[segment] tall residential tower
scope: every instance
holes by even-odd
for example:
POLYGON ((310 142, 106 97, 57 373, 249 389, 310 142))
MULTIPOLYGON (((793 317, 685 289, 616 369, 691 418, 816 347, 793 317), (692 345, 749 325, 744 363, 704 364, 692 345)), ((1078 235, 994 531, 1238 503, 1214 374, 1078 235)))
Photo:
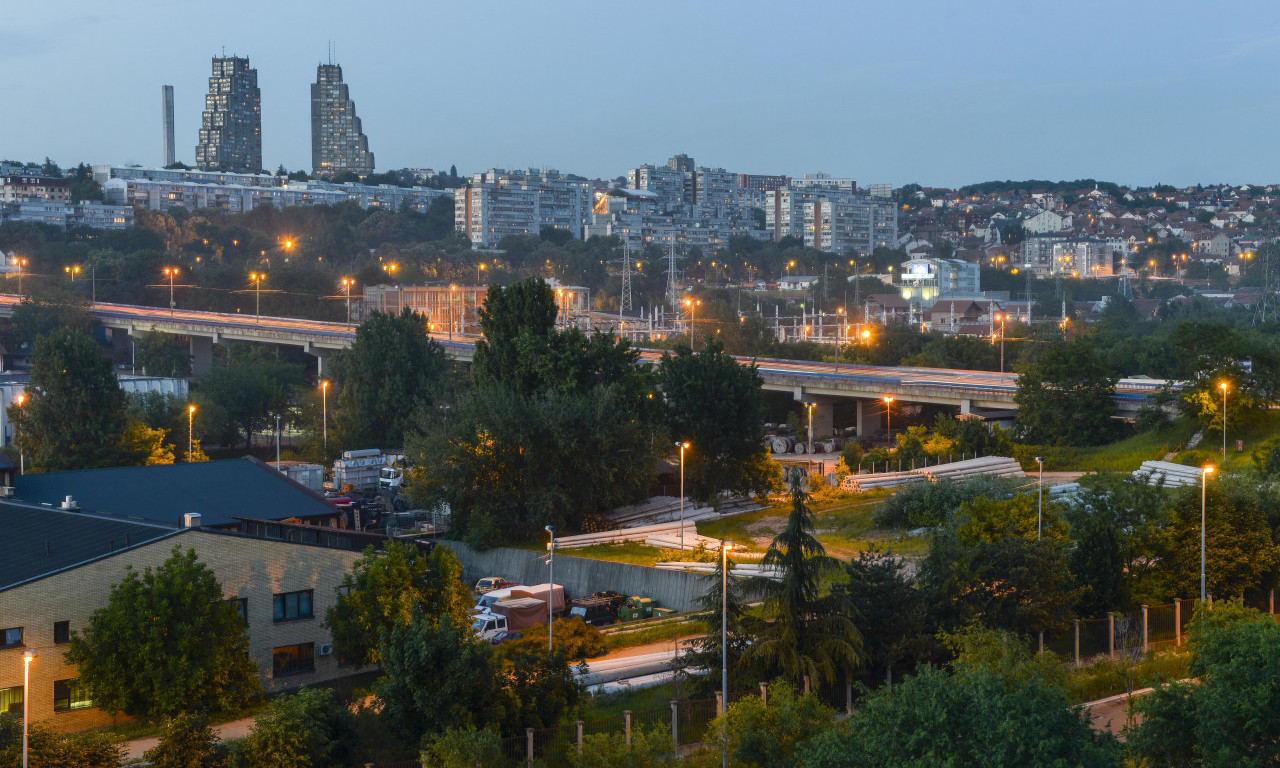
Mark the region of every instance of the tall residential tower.
POLYGON ((174 93, 172 85, 162 85, 162 118, 164 166, 168 167, 174 164, 176 160, 174 124, 174 93))
POLYGON ((356 115, 355 103, 350 99, 348 87, 343 81, 341 66, 334 64, 320 64, 317 71, 317 81, 311 87, 312 149, 313 176, 327 178, 344 171, 350 171, 362 176, 372 173, 374 168, 374 155, 369 151, 367 138, 363 133, 360 119, 356 115))
POLYGON ((196 154, 196 166, 202 170, 247 173, 256 173, 262 171, 260 91, 257 82, 257 72, 249 66, 248 57, 213 57, 212 69, 196 154))

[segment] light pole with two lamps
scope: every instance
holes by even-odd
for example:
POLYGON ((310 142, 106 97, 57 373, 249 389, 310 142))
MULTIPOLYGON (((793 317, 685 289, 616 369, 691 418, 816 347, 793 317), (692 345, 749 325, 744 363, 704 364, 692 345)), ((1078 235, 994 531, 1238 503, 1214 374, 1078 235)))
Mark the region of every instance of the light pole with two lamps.
POLYGON ((165 267, 162 272, 167 278, 169 282, 170 292, 170 314, 173 315, 176 307, 174 292, 174 281, 179 272, 179 268, 175 267, 165 267))
POLYGON ((251 272, 250 277, 250 281, 255 285, 255 316, 260 322, 260 283, 265 277, 265 273, 251 272))
POLYGON ((350 325, 351 318, 351 314, 350 310, 351 306, 351 298, 350 291, 355 282, 353 278, 344 277, 340 280, 345 293, 346 303, 346 316, 345 321, 347 325, 350 325))
POLYGON ((553 650, 553 631, 555 596, 554 567, 554 557, 555 547, 554 526, 546 525, 545 529, 549 536, 549 541, 547 547, 549 555, 548 561, 549 569, 548 619, 548 648, 550 654, 553 650))
POLYGON ((1228 382, 1224 381, 1219 384, 1222 394, 1223 399, 1222 430, 1222 452, 1223 462, 1225 462, 1227 441, 1227 395, 1229 388, 1228 382))

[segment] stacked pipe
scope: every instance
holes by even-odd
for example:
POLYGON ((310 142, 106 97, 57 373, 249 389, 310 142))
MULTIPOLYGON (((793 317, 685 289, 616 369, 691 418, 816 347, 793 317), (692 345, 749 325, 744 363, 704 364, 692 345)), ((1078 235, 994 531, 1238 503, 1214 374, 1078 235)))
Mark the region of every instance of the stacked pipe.
MULTIPOLYGON (((602 532, 562 537, 556 539, 557 547, 561 549, 576 549, 602 544, 620 543, 631 541, 642 541, 654 537, 670 537, 679 540, 681 527, 680 522, 656 524, 602 532)), ((697 536, 696 521, 686 518, 684 525, 685 539, 691 539, 697 536)))
MULTIPOLYGON (((760 564, 753 564, 735 563, 729 571, 730 575, 736 577, 761 577, 775 579, 781 579, 782 571, 774 567, 767 568, 760 564)), ((665 570, 675 570, 709 574, 715 573, 717 567, 715 563, 685 562, 658 562, 654 567, 665 570)))
POLYGON ((687 527, 682 540, 678 528, 673 532, 660 535, 653 535, 643 540, 646 545, 670 549, 693 550, 701 546, 707 550, 716 551, 721 547, 721 540, 696 534, 696 529, 691 530, 687 527))
POLYGON ((895 488, 903 485, 925 481, 925 477, 921 474, 906 471, 902 472, 895 472, 847 475, 842 482, 842 489, 860 493, 875 488, 895 488))
POLYGON ((1202 471, 1199 467, 1183 465, 1170 462, 1149 460, 1143 462, 1139 469, 1132 473, 1133 477, 1144 480, 1149 485, 1163 485, 1167 487, 1178 487, 1198 484, 1201 479, 1202 471))
POLYGON ((1015 459, 1007 457, 981 457, 979 458, 922 468, 914 471, 934 483, 944 479, 954 481, 980 476, 1014 477, 1025 475, 1021 467, 1015 459))

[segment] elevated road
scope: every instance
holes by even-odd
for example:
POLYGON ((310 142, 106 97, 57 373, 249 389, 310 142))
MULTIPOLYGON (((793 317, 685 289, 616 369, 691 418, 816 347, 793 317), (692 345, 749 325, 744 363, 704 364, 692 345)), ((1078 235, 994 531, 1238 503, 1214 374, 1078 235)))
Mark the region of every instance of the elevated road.
MULTIPOLYGON (((766 390, 791 392, 797 400, 810 402, 827 412, 834 399, 853 398, 862 401, 881 401, 887 396, 903 402, 957 406, 963 414, 975 410, 1006 410, 1016 408, 1013 398, 1017 383, 1017 374, 947 369, 855 365, 782 360, 740 358, 743 363, 756 363, 766 390)), ((318 358, 320 372, 329 353, 349 346, 355 338, 354 325, 302 319, 159 308, 97 302, 90 312, 103 326, 133 334, 152 330, 189 337, 192 341, 193 367, 198 374, 206 370, 212 358, 212 345, 234 341, 282 344, 299 347, 318 358)), ((1147 404, 1165 382, 1138 377, 1119 381, 1115 398, 1121 411, 1130 414, 1147 404)), ((431 334, 454 359, 471 360, 477 335, 431 334)), ((22 297, 0 293, 0 316, 9 316, 22 297)), ((661 358, 661 351, 642 350, 642 358, 651 363, 661 358)))

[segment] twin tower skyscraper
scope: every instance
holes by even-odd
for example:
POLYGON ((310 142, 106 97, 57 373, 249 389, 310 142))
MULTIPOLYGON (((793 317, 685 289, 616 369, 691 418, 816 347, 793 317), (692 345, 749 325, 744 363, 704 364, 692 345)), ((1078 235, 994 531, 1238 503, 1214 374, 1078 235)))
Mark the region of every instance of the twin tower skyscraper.
MULTIPOLYGON (((246 173, 257 173, 263 170, 261 142, 261 98, 256 69, 251 68, 247 57, 214 57, 196 151, 196 166, 201 170, 246 173)), ((316 82, 311 85, 312 176, 327 179, 347 171, 363 176, 373 172, 374 156, 370 151, 340 66, 331 63, 318 65, 316 82)), ((173 93, 171 85, 162 87, 166 166, 174 163, 173 140, 173 93)))

